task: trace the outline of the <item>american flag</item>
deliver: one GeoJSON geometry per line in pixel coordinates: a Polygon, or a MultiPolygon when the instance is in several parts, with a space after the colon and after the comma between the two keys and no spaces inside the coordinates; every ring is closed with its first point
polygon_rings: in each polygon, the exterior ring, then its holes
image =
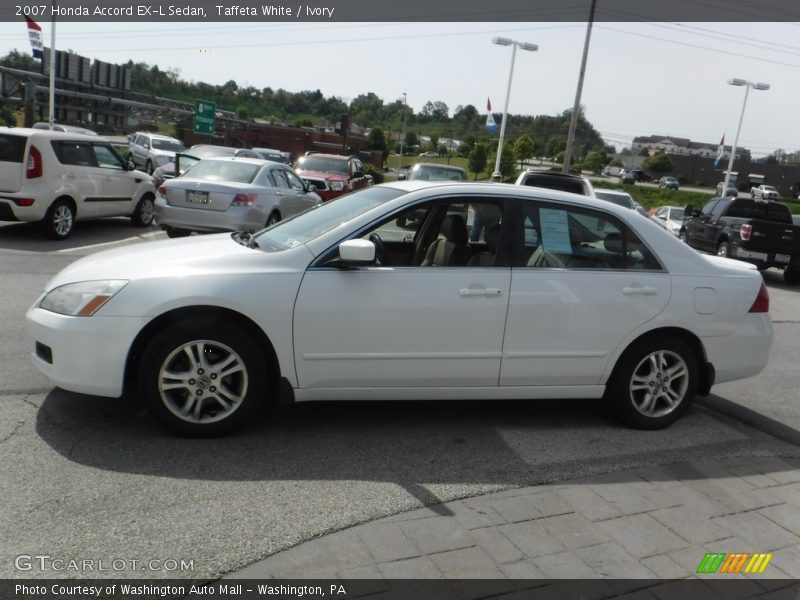
{"type": "Polygon", "coordinates": [[[714,165],[716,169],[718,165],[723,156],[724,152],[724,141],[725,135],[723,134],[720,144],[718,148],[717,154],[714,165]]]}

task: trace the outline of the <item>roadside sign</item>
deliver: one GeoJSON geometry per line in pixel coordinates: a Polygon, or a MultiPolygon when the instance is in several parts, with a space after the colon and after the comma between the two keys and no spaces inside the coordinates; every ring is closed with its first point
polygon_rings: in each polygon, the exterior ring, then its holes
{"type": "Polygon", "coordinates": [[[197,99],[195,105],[194,132],[202,134],[213,134],[215,127],[216,107],[215,103],[210,101],[197,99]]]}

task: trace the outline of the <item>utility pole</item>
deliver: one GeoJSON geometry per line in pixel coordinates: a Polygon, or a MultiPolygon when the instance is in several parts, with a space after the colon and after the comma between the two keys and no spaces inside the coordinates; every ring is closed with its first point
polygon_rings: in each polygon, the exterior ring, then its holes
{"type": "Polygon", "coordinates": [[[572,156],[572,147],[574,143],[575,134],[584,78],[588,56],[588,52],[596,5],[596,0],[592,0],[586,34],[581,65],[576,93],[575,101],[572,113],[566,146],[563,167],[563,173],[568,173],[570,168],[572,156]]]}

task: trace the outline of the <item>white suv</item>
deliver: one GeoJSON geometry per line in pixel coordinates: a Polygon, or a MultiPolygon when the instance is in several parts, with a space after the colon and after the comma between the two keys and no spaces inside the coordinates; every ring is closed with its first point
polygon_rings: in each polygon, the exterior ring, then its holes
{"type": "Polygon", "coordinates": [[[42,222],[48,235],[56,239],[64,239],[70,235],[75,221],[103,217],[130,216],[135,226],[148,226],[153,222],[155,192],[151,177],[142,172],[133,170],[133,166],[122,158],[106,139],[102,137],[35,129],[0,127],[0,221],[13,221],[42,222]]]}
{"type": "Polygon", "coordinates": [[[514,185],[530,186],[556,190],[592,197],[596,197],[593,186],[589,180],[583,176],[572,174],[566,174],[559,171],[545,171],[529,169],[520,173],[514,185]]]}
{"type": "Polygon", "coordinates": [[[130,157],[137,167],[142,167],[148,174],[152,174],[155,169],[174,160],[176,152],[184,151],[184,146],[180,140],[162,135],[144,132],[139,132],[132,135],[129,145],[130,157]]]}

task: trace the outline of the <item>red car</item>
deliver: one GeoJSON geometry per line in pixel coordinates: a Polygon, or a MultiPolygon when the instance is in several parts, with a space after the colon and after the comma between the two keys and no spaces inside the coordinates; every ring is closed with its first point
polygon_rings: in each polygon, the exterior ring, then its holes
{"type": "Polygon", "coordinates": [[[353,191],[370,185],[370,179],[365,175],[363,164],[358,157],[316,153],[300,158],[295,168],[298,175],[303,179],[316,186],[316,192],[324,202],[353,191]]]}

